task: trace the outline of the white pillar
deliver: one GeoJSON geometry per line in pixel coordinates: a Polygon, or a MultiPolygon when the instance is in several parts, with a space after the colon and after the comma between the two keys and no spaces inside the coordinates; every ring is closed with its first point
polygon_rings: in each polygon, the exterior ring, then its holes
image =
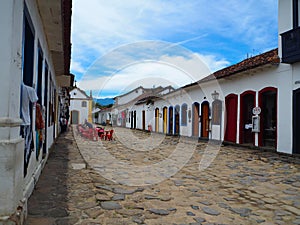
{"type": "Polygon", "coordinates": [[[24,143],[19,134],[21,121],[19,113],[20,111],[20,87],[22,72],[21,73],[22,59],[22,40],[23,6],[23,0],[6,0],[1,1],[0,16],[1,37],[0,46],[0,66],[1,70],[0,95],[0,167],[0,178],[1,182],[0,189],[0,223],[15,212],[23,197],[23,149],[24,143]]]}
{"type": "MultiPolygon", "coordinates": [[[[255,144],[253,145],[258,146],[259,144],[259,133],[257,132],[254,133],[255,137],[255,144]]],[[[256,104],[255,107],[258,107],[259,105],[259,94],[256,90],[255,99],[256,104]]],[[[261,116],[260,114],[259,116],[261,116]]],[[[261,130],[260,132],[262,132],[261,130]]]]}

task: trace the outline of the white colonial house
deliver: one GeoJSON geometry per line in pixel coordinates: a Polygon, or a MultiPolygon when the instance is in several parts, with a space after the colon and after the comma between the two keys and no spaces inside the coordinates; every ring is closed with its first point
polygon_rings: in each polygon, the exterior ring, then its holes
{"type": "Polygon", "coordinates": [[[77,87],[74,87],[70,92],[70,109],[69,107],[70,113],[70,123],[73,124],[84,124],[86,119],[88,122],[92,122],[92,102],[93,104],[91,93],[89,97],[84,91],[77,87]]]}
{"type": "Polygon", "coordinates": [[[98,108],[94,109],[92,113],[93,113],[93,123],[105,125],[111,125],[112,114],[111,113],[111,108],[103,108],[101,109],[98,108]]]}
{"type": "Polygon", "coordinates": [[[72,84],[73,77],[69,73],[71,44],[70,45],[71,0],[54,0],[50,1],[38,0],[2,0],[0,10],[1,31],[0,52],[0,60],[1,74],[0,91],[1,95],[0,102],[0,202],[0,224],[23,224],[27,209],[27,200],[31,194],[48,157],[48,151],[60,131],[58,119],[63,110],[67,110],[68,104],[68,89],[72,84]],[[42,123],[36,123],[44,120],[44,127],[42,123]],[[31,138],[25,141],[26,136],[31,138]]]}
{"type": "MultiPolygon", "coordinates": [[[[282,114],[282,119],[286,124],[279,135],[284,135],[280,137],[279,143],[285,143],[286,152],[291,153],[300,154],[300,4],[299,0],[279,0],[279,7],[278,30],[279,34],[278,43],[278,51],[281,62],[282,77],[279,81],[283,87],[285,94],[284,99],[279,99],[279,101],[285,101],[284,105],[278,109],[282,114]]],[[[282,92],[280,88],[278,92],[282,92]]]]}
{"type": "Polygon", "coordinates": [[[117,117],[117,125],[127,127],[153,131],[161,133],[217,140],[226,143],[231,143],[270,149],[289,154],[300,154],[300,53],[299,0],[279,0],[278,39],[278,48],[266,52],[246,59],[236,64],[215,72],[199,81],[170,92],[161,95],[157,93],[144,95],[140,91],[141,87],[117,98],[122,98],[122,105],[116,105],[114,113],[117,117]],[[136,95],[135,98],[128,98],[134,91],[136,95]]]}
{"type": "Polygon", "coordinates": [[[142,99],[143,99],[150,96],[161,96],[167,93],[174,91],[174,88],[170,86],[164,87],[145,88],[140,86],[140,87],[136,88],[129,92],[119,96],[115,97],[115,103],[112,109],[111,108],[112,119],[112,123],[113,125],[125,127],[130,128],[145,128],[141,126],[139,126],[138,119],[139,121],[139,116],[137,113],[135,104],[142,99]]]}

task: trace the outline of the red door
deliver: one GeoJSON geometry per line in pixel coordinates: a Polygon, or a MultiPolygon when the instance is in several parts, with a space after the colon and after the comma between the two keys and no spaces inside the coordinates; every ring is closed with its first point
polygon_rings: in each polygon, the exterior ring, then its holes
{"type": "Polygon", "coordinates": [[[240,140],[240,144],[250,144],[254,145],[255,143],[254,134],[252,131],[251,127],[250,127],[246,125],[252,124],[252,111],[255,106],[255,94],[257,94],[253,91],[246,91],[240,95],[240,140]]]}
{"type": "Polygon", "coordinates": [[[236,142],[237,126],[237,102],[238,96],[234,94],[229,94],[231,95],[226,96],[225,100],[226,108],[226,124],[225,137],[225,141],[233,142],[235,143],[236,142]]]}
{"type": "Polygon", "coordinates": [[[276,148],[277,144],[277,89],[272,87],[268,87],[259,91],[259,105],[261,109],[260,120],[259,146],[265,146],[269,147],[276,148]]]}
{"type": "Polygon", "coordinates": [[[209,134],[209,106],[208,102],[205,102],[201,104],[201,137],[206,138],[208,138],[209,134]]]}

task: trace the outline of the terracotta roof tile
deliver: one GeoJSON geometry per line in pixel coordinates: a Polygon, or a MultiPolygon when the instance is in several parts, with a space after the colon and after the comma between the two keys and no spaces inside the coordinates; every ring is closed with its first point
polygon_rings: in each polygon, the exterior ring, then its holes
{"type": "Polygon", "coordinates": [[[278,50],[277,48],[261,54],[244,60],[238,63],[220,70],[215,72],[199,81],[199,82],[203,82],[208,81],[214,79],[218,79],[226,77],[245,71],[256,68],[260,66],[266,65],[269,64],[279,64],[280,60],[278,54],[278,50]]]}

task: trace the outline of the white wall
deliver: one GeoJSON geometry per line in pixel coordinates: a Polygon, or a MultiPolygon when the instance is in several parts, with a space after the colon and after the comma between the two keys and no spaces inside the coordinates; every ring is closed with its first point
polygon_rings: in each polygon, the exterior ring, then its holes
{"type": "MultiPolygon", "coordinates": [[[[226,96],[232,93],[239,95],[248,90],[255,91],[256,93],[256,97],[258,100],[258,92],[266,87],[273,87],[278,88],[277,111],[277,151],[282,152],[288,153],[292,153],[291,148],[292,150],[292,94],[291,89],[292,91],[291,71],[286,69],[290,67],[284,64],[280,64],[280,66],[256,72],[255,74],[243,76],[242,79],[236,78],[232,78],[229,80],[222,80],[220,83],[224,96],[226,96]]],[[[239,121],[238,119],[237,129],[237,140],[239,140],[239,121]]],[[[238,118],[240,117],[239,114],[239,107],[238,110],[238,118]]],[[[258,101],[256,101],[256,106],[258,106],[258,101]]],[[[256,134],[256,138],[258,137],[256,134]]]]}
{"type": "Polygon", "coordinates": [[[279,0],[278,3],[278,45],[279,52],[278,53],[281,59],[282,55],[281,46],[281,38],[280,34],[292,29],[293,27],[293,21],[292,14],[293,16],[292,4],[292,0],[279,0]]]}
{"type": "MultiPolygon", "coordinates": [[[[35,183],[38,178],[44,162],[41,157],[41,152],[37,161],[35,158],[36,151],[32,152],[27,171],[27,176],[23,179],[24,149],[24,141],[20,136],[20,126],[21,122],[20,115],[20,88],[22,77],[22,54],[23,20],[24,0],[13,0],[11,1],[2,1],[0,11],[1,36],[0,49],[0,57],[1,77],[4,82],[0,82],[0,92],[1,96],[0,101],[0,176],[1,183],[0,188],[0,223],[6,218],[1,216],[9,216],[14,213],[24,197],[28,197],[31,193],[35,183]]],[[[49,72],[52,74],[52,78],[55,86],[55,75],[53,66],[43,28],[36,5],[36,1],[32,0],[25,0],[35,31],[35,35],[33,75],[33,80],[34,86],[36,86],[37,76],[37,47],[39,42],[43,52],[43,57],[47,60],[49,72]]],[[[53,142],[53,138],[48,139],[48,148],[53,142]]],[[[23,206],[23,214],[26,210],[26,202],[23,206]]],[[[35,118],[33,117],[32,125],[35,123],[35,118]]],[[[48,131],[50,135],[51,126],[48,131]]],[[[35,140],[35,130],[34,132],[34,142],[35,140]]],[[[33,115],[36,115],[34,110],[33,115]]]]}
{"type": "Polygon", "coordinates": [[[292,82],[293,86],[293,90],[295,90],[299,88],[300,88],[300,62],[296,63],[294,63],[292,69],[292,75],[293,79],[292,82]]]}
{"type": "Polygon", "coordinates": [[[75,88],[71,91],[70,92],[70,97],[73,99],[87,99],[87,95],[83,94],[79,89],[75,88]]]}
{"type": "MultiPolygon", "coordinates": [[[[26,4],[35,30],[35,44],[34,69],[33,82],[35,87],[37,86],[36,81],[37,83],[38,69],[37,71],[38,63],[37,54],[38,46],[38,42],[43,52],[44,62],[46,59],[48,66],[48,87],[43,87],[42,94],[42,103],[44,103],[44,89],[47,88],[48,90],[48,98],[50,101],[50,90],[49,88],[51,84],[50,79],[51,79],[58,93],[58,88],[56,84],[55,74],[52,59],[48,47],[47,40],[45,36],[43,26],[35,1],[31,0],[26,0],[26,4]]],[[[24,180],[25,187],[25,191],[24,195],[29,196],[33,190],[33,183],[32,176],[38,176],[40,172],[41,168],[42,160],[42,150],[40,150],[40,154],[38,160],[36,160],[36,151],[32,152],[29,163],[27,171],[27,175],[24,180]]],[[[51,125],[46,128],[47,130],[47,151],[52,145],[54,141],[53,132],[54,127],[55,126],[51,125]]],[[[33,129],[34,142],[36,147],[36,139],[35,130],[33,129]]],[[[58,119],[56,115],[56,120],[55,124],[56,128],[59,126],[58,119]]],[[[47,111],[47,115],[50,116],[50,109],[48,104],[47,111]]],[[[43,80],[42,82],[44,86],[45,72],[43,69],[43,80]]],[[[33,117],[32,124],[35,124],[35,117],[33,117]]],[[[34,178],[38,180],[38,177],[34,178]]],[[[33,116],[35,113],[34,109],[33,116]]],[[[57,136],[57,134],[54,135],[57,136]]]]}
{"type": "MultiPolygon", "coordinates": [[[[239,143],[239,121],[240,115],[239,108],[240,96],[243,92],[251,90],[256,92],[256,106],[258,106],[258,92],[267,87],[274,87],[278,89],[277,122],[277,150],[280,152],[292,153],[292,92],[293,86],[292,77],[292,72],[289,65],[281,64],[278,66],[271,66],[262,70],[260,69],[247,73],[232,76],[228,79],[224,79],[200,84],[183,90],[178,90],[174,93],[163,96],[164,99],[156,100],[150,110],[145,104],[137,106],[137,115],[138,119],[137,128],[142,128],[142,110],[146,110],[146,127],[150,123],[154,132],[155,128],[155,108],[159,108],[159,112],[163,114],[163,108],[173,106],[173,111],[175,114],[175,106],[180,105],[180,116],[181,118],[181,107],[184,102],[188,105],[188,110],[192,110],[192,105],[194,102],[198,102],[200,106],[200,116],[201,114],[201,105],[204,101],[208,101],[211,110],[212,100],[211,94],[216,90],[220,93],[220,99],[222,102],[222,122],[221,126],[217,125],[212,125],[209,137],[218,140],[224,140],[225,124],[225,97],[230,94],[234,94],[238,95],[237,134],[236,139],[239,143]]],[[[187,121],[187,126],[183,126],[180,119],[180,134],[184,136],[192,136],[192,119],[187,121]]],[[[163,132],[163,115],[159,120],[159,132],[163,132]]],[[[255,143],[258,145],[258,135],[256,135],[255,143]]],[[[199,132],[201,129],[201,122],[199,125],[199,132]]],[[[299,69],[300,64],[297,64],[297,70],[299,69]]],[[[300,76],[297,72],[297,80],[300,76]]]]}
{"type": "Polygon", "coordinates": [[[106,123],[106,120],[110,120],[111,119],[110,116],[110,111],[102,111],[98,112],[98,120],[96,122],[100,124],[104,122],[106,123]]]}
{"type": "Polygon", "coordinates": [[[136,98],[142,94],[143,94],[144,89],[143,88],[139,88],[135,90],[130,92],[129,93],[122,96],[117,97],[117,103],[118,105],[122,105],[127,103],[136,98]]]}
{"type": "MultiPolygon", "coordinates": [[[[281,95],[279,101],[280,105],[279,109],[281,117],[281,121],[282,120],[286,121],[280,123],[280,129],[278,135],[278,147],[279,151],[288,153],[292,153],[291,147],[293,142],[292,139],[293,134],[292,131],[292,108],[293,110],[292,102],[293,94],[291,90],[295,90],[300,88],[300,62],[292,64],[280,64],[282,75],[279,80],[282,89],[280,89],[281,95]],[[284,132],[288,130],[288,133],[284,132]]],[[[282,46],[280,33],[281,34],[292,29],[293,29],[293,5],[292,0],[279,0],[278,17],[278,41],[279,53],[280,59],[282,56],[282,46]]]]}
{"type": "MultiPolygon", "coordinates": [[[[73,110],[79,111],[79,124],[83,124],[85,121],[85,119],[88,120],[89,108],[89,98],[76,88],[71,91],[70,92],[70,98],[71,96],[70,103],[70,108],[69,106],[70,115],[73,110]],[[82,102],[85,101],[86,103],[86,107],[82,107],[82,102]]],[[[70,118],[71,120],[71,117],[70,118]]]]}
{"type": "Polygon", "coordinates": [[[86,118],[88,121],[88,100],[71,100],[70,103],[70,108],[69,106],[70,113],[70,115],[72,111],[75,110],[79,111],[79,124],[83,124],[85,121],[86,118]],[[82,102],[85,101],[87,102],[87,106],[86,107],[82,107],[82,102]]]}

